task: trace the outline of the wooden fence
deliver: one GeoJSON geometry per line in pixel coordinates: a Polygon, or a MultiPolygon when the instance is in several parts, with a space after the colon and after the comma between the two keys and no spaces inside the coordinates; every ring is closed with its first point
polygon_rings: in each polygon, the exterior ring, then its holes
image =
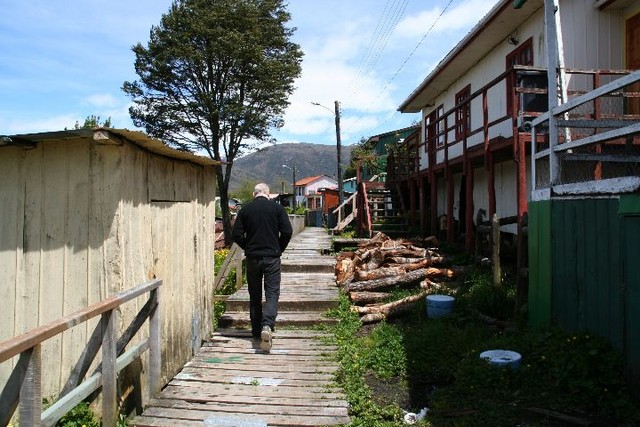
{"type": "Polygon", "coordinates": [[[7,425],[19,404],[19,425],[34,425],[52,426],[66,413],[101,387],[102,391],[102,425],[110,427],[116,425],[118,415],[117,400],[117,374],[149,349],[149,394],[153,395],[160,390],[161,360],[161,346],[159,292],[162,280],[156,279],[120,293],[110,298],[36,328],[22,335],[0,342],[0,363],[7,362],[19,354],[18,360],[0,396],[0,425],[7,425]],[[42,383],[41,346],[43,342],[97,316],[102,316],[60,395],[58,401],[42,412],[42,383]],[[117,338],[118,310],[123,304],[149,292],[148,300],[121,336],[117,338]],[[125,348],[148,318],[149,322],[149,337],[142,340],[125,352],[125,348]],[[102,362],[91,376],[82,382],[101,347],[102,349],[102,362]]]}

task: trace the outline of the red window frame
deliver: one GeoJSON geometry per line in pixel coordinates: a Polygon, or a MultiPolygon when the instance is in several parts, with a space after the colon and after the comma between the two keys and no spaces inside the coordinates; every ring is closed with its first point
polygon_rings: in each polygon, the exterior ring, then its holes
{"type": "Polygon", "coordinates": [[[441,120],[444,113],[444,106],[440,105],[432,111],[429,115],[425,117],[425,152],[427,152],[431,143],[435,147],[439,148],[444,145],[444,130],[443,121],[441,120]]]}
{"type": "Polygon", "coordinates": [[[471,126],[471,116],[470,101],[463,105],[461,105],[464,101],[470,98],[471,90],[471,86],[469,84],[455,95],[456,108],[455,115],[455,129],[456,141],[465,138],[469,133],[471,126]]]}
{"type": "Polygon", "coordinates": [[[437,111],[436,116],[438,120],[437,121],[435,126],[435,130],[437,138],[437,147],[440,147],[444,145],[445,138],[444,137],[446,131],[444,127],[445,122],[443,117],[444,115],[444,105],[440,105],[436,110],[437,111]]]}
{"type": "MultiPolygon", "coordinates": [[[[506,56],[506,69],[507,71],[512,69],[514,65],[533,66],[533,48],[532,37],[521,43],[521,44],[506,56]]],[[[512,98],[514,82],[514,77],[513,73],[508,74],[506,79],[507,103],[507,114],[513,114],[513,98],[512,98]]]]}

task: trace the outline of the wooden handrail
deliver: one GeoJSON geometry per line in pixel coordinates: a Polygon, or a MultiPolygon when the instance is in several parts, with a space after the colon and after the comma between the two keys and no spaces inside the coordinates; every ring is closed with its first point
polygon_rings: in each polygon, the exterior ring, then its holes
{"type": "MultiPolygon", "coordinates": [[[[20,425],[53,425],[67,412],[101,386],[103,390],[103,415],[102,424],[106,426],[115,426],[117,418],[117,397],[116,374],[142,353],[148,349],[150,353],[149,380],[151,396],[160,390],[160,361],[161,353],[160,338],[159,289],[163,280],[155,279],[136,287],[119,293],[110,298],[36,328],[16,337],[0,342],[0,364],[19,354],[20,358],[0,395],[0,425],[7,425],[20,402],[20,425]],[[41,346],[43,342],[77,325],[97,316],[101,316],[100,329],[102,352],[101,370],[79,385],[46,411],[46,415],[42,413],[41,388],[41,346]],[[118,358],[118,344],[124,348],[127,342],[117,343],[117,307],[146,293],[150,293],[150,303],[143,307],[149,320],[149,337],[118,358]]],[[[97,352],[85,351],[82,356],[92,353],[94,357],[97,352]]]]}
{"type": "Polygon", "coordinates": [[[358,192],[354,192],[351,196],[346,199],[342,204],[332,211],[333,213],[338,215],[336,225],[333,229],[333,231],[340,231],[346,227],[355,217],[357,213],[356,198],[358,192]],[[344,215],[344,210],[350,203],[352,207],[351,214],[347,216],[344,215]]]}
{"type": "Polygon", "coordinates": [[[231,272],[232,268],[235,267],[236,275],[236,289],[240,289],[242,286],[243,275],[242,270],[242,262],[245,258],[244,252],[237,243],[233,243],[225,259],[214,280],[214,292],[220,289],[231,272]]]}
{"type": "Polygon", "coordinates": [[[367,218],[367,225],[370,239],[372,236],[372,223],[371,216],[368,199],[368,196],[365,183],[362,183],[363,192],[364,204],[366,214],[367,218]]]}

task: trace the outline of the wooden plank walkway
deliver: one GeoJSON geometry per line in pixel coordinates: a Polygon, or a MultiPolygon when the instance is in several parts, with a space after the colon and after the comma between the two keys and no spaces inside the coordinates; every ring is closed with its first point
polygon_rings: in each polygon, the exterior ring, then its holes
{"type": "MultiPolygon", "coordinates": [[[[332,242],[331,237],[323,228],[313,228],[309,227],[293,238],[281,259],[282,272],[281,283],[281,293],[279,301],[276,328],[284,326],[295,326],[302,327],[314,325],[321,323],[330,323],[334,321],[323,315],[327,310],[338,306],[338,290],[335,284],[335,257],[325,254],[330,250],[332,242]]],[[[219,321],[220,328],[249,328],[249,296],[247,288],[243,287],[226,301],[226,312],[219,321]]]]}
{"type": "Polygon", "coordinates": [[[130,422],[130,426],[227,426],[250,427],[275,426],[321,426],[349,424],[348,407],[344,393],[333,381],[338,367],[335,357],[335,348],[326,342],[326,333],[308,328],[289,329],[287,325],[302,326],[332,321],[321,314],[338,303],[338,292],[334,278],[334,257],[323,254],[330,248],[331,238],[324,229],[308,228],[294,238],[282,258],[282,278],[280,306],[271,353],[260,351],[260,342],[251,337],[248,319],[248,295],[244,287],[227,301],[227,327],[218,329],[212,337],[169,383],[156,399],[152,400],[143,413],[130,422]]]}

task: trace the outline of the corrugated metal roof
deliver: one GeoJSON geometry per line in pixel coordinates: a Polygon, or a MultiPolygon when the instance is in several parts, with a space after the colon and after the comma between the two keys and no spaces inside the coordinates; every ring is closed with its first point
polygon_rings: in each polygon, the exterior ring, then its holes
{"type": "Polygon", "coordinates": [[[440,62],[435,68],[397,109],[404,113],[420,112],[425,106],[434,104],[434,99],[467,72],[498,44],[505,41],[508,36],[520,25],[527,20],[544,5],[544,0],[529,0],[519,9],[513,9],[513,0],[500,0],[474,27],[440,62]]]}
{"type": "Polygon", "coordinates": [[[11,135],[2,138],[5,145],[14,143],[17,145],[25,145],[29,143],[37,144],[39,142],[48,141],[80,139],[102,143],[110,141],[119,142],[122,138],[148,151],[167,157],[187,161],[206,166],[211,166],[220,165],[220,162],[214,160],[208,157],[196,155],[192,153],[178,150],[170,147],[159,140],[150,137],[144,133],[139,131],[132,131],[125,129],[101,128],[94,129],[84,129],[11,135]]]}

